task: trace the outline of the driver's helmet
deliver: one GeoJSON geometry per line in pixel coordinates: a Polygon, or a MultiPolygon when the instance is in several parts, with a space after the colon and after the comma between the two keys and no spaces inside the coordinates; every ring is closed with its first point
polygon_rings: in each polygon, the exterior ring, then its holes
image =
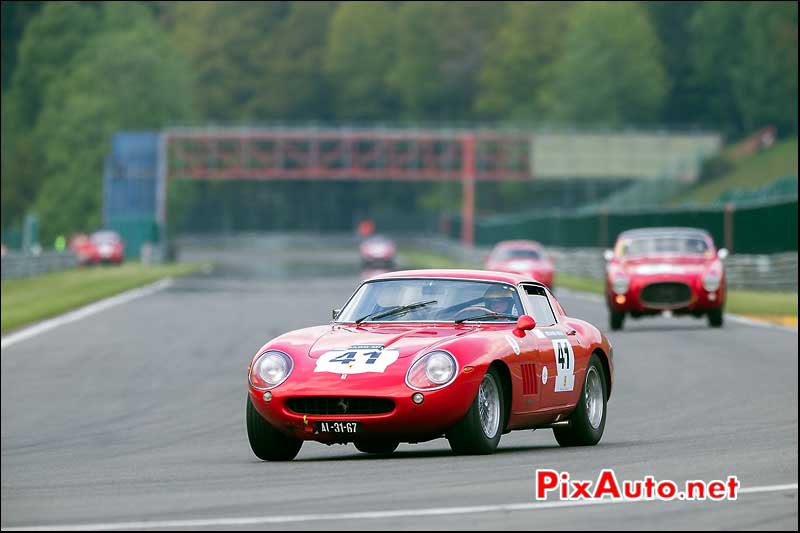
{"type": "Polygon", "coordinates": [[[511,314],[514,306],[513,289],[505,286],[495,284],[486,290],[484,297],[485,306],[493,312],[507,314],[511,314]]]}

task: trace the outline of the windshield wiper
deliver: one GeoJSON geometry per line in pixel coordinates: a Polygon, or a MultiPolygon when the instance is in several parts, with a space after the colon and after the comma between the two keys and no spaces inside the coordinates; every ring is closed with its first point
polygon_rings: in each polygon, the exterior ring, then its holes
{"type": "Polygon", "coordinates": [[[484,314],[458,319],[453,322],[456,324],[460,324],[466,321],[483,319],[488,318],[505,318],[515,320],[519,318],[515,315],[500,313],[491,313],[489,314],[484,314]]]}
{"type": "Polygon", "coordinates": [[[395,315],[432,304],[439,302],[436,300],[429,300],[405,305],[403,306],[398,306],[388,310],[369,314],[354,321],[357,325],[370,318],[377,319],[395,315]]]}

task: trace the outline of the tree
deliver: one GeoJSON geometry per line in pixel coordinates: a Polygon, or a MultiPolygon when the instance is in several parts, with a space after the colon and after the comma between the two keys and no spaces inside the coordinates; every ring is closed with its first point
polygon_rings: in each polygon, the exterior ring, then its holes
{"type": "Polygon", "coordinates": [[[46,179],[39,193],[36,204],[44,241],[56,234],[95,229],[99,224],[103,161],[110,147],[111,134],[120,129],[159,129],[168,124],[187,119],[191,112],[191,91],[188,67],[167,44],[166,40],[147,12],[134,9],[124,3],[109,3],[104,5],[104,26],[110,29],[92,37],[71,63],[66,75],[51,82],[47,88],[35,132],[45,163],[46,179]]]}
{"type": "Polygon", "coordinates": [[[798,55],[797,51],[798,23],[796,2],[752,2],[747,7],[743,22],[741,64],[731,72],[735,96],[741,116],[741,120],[746,132],[769,124],[776,125],[781,132],[797,133],[798,115],[797,97],[798,93],[798,55]]]}
{"type": "Polygon", "coordinates": [[[553,102],[553,113],[558,119],[577,124],[590,124],[617,127],[633,124],[652,124],[657,118],[669,87],[669,83],[660,58],[661,52],[658,38],[642,5],[631,2],[593,2],[579,4],[572,13],[570,27],[565,38],[563,53],[556,66],[558,101],[553,102]]]}
{"type": "Polygon", "coordinates": [[[290,13],[255,50],[256,55],[262,59],[263,69],[260,77],[247,78],[256,85],[251,88],[253,96],[248,104],[246,114],[260,120],[281,119],[322,119],[330,117],[329,97],[330,90],[323,72],[323,57],[325,49],[327,26],[336,5],[330,2],[297,1],[291,3],[290,13]]]}
{"type": "Polygon", "coordinates": [[[690,45],[689,52],[692,68],[691,82],[695,92],[702,95],[703,106],[698,110],[698,117],[702,123],[721,128],[724,132],[735,135],[742,131],[743,126],[733,88],[734,74],[741,64],[743,51],[741,42],[746,4],[734,2],[708,2],[702,4],[693,15],[689,24],[690,45]]]}
{"type": "Polygon", "coordinates": [[[480,93],[475,106],[476,111],[488,117],[512,119],[540,119],[545,111],[553,107],[553,101],[556,97],[554,66],[561,53],[563,37],[566,31],[571,2],[516,2],[511,5],[507,17],[495,38],[489,45],[480,75],[480,93]]]}
{"type": "Polygon", "coordinates": [[[175,5],[173,41],[189,60],[193,77],[194,93],[199,117],[206,120],[230,122],[252,119],[248,110],[257,91],[269,90],[264,85],[264,74],[272,57],[259,52],[273,30],[286,16],[289,10],[289,2],[265,2],[231,1],[227,2],[182,2],[175,5]]]}
{"type": "Polygon", "coordinates": [[[387,78],[390,85],[401,97],[406,117],[417,120],[426,119],[462,120],[470,118],[478,90],[478,75],[484,60],[486,45],[494,35],[505,14],[506,4],[499,2],[405,2],[398,12],[398,49],[397,60],[387,78]]]}
{"type": "Polygon", "coordinates": [[[324,57],[324,69],[332,88],[335,113],[338,118],[348,120],[374,120],[396,116],[397,98],[386,82],[386,78],[396,59],[395,28],[393,22],[395,14],[392,6],[387,2],[356,2],[340,3],[330,22],[326,49],[324,57]]]}

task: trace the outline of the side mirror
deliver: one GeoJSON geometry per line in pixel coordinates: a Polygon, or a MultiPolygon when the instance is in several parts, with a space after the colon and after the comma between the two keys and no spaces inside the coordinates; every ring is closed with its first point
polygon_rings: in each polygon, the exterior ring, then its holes
{"type": "Polygon", "coordinates": [[[531,316],[527,315],[523,315],[518,318],[516,326],[517,330],[525,331],[534,329],[536,324],[535,320],[531,316]]]}
{"type": "Polygon", "coordinates": [[[335,320],[336,320],[341,312],[341,308],[334,308],[332,311],[332,319],[335,320]]]}
{"type": "Polygon", "coordinates": [[[725,248],[720,248],[717,253],[719,259],[721,260],[725,260],[729,255],[729,251],[725,248]]]}
{"type": "Polygon", "coordinates": [[[614,254],[612,250],[608,249],[607,248],[604,252],[604,259],[608,262],[609,262],[614,258],[614,254]]]}

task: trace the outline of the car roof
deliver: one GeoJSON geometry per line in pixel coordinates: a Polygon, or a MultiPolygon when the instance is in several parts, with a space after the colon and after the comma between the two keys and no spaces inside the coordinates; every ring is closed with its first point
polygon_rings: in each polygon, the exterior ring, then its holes
{"type": "Polygon", "coordinates": [[[710,234],[704,229],[685,227],[654,227],[652,228],[641,228],[625,231],[620,234],[618,238],[625,237],[641,237],[650,236],[673,235],[710,237],[710,234]]]}
{"type": "Polygon", "coordinates": [[[500,242],[495,245],[495,249],[506,248],[534,249],[540,250],[542,246],[539,242],[530,240],[509,240],[500,242]]]}
{"type": "Polygon", "coordinates": [[[464,279],[508,283],[514,285],[524,282],[530,282],[539,283],[530,278],[519,274],[503,272],[482,270],[458,269],[421,269],[419,270],[411,270],[390,272],[378,275],[371,278],[367,281],[391,279],[408,279],[412,278],[445,279],[464,279]]]}

